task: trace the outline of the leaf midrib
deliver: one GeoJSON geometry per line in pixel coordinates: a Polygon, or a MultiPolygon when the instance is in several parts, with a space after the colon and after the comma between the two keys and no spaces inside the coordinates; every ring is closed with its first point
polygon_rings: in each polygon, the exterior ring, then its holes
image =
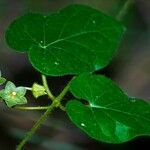
{"type": "Polygon", "coordinates": [[[107,110],[113,111],[124,114],[131,116],[140,118],[145,120],[149,122],[150,122],[150,120],[144,117],[134,114],[133,114],[123,111],[116,109],[109,108],[101,106],[93,105],[87,106],[91,109],[92,108],[97,108],[107,110]]]}
{"type": "Polygon", "coordinates": [[[56,40],[55,41],[43,46],[42,48],[46,49],[46,48],[58,43],[72,38],[80,36],[85,34],[96,33],[101,33],[98,31],[88,31],[86,32],[82,32],[71,35],[72,36],[67,36],[67,37],[56,40]]]}

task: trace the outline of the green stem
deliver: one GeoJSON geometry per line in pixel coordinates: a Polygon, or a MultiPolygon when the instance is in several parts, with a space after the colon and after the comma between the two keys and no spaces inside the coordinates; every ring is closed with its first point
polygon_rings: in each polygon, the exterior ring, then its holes
{"type": "Polygon", "coordinates": [[[27,134],[23,140],[21,142],[16,148],[16,150],[21,150],[26,143],[31,139],[34,134],[40,127],[46,119],[54,109],[55,107],[55,103],[53,102],[42,116],[33,127],[27,134]]]}
{"type": "Polygon", "coordinates": [[[36,131],[40,128],[43,123],[54,109],[60,106],[60,104],[62,100],[68,91],[69,90],[70,84],[72,80],[66,85],[66,86],[60,94],[54,99],[52,103],[48,108],[46,111],[37,122],[33,127],[27,134],[25,137],[17,147],[16,150],[21,150],[26,143],[30,140],[36,131]]]}
{"type": "Polygon", "coordinates": [[[48,95],[51,100],[54,100],[55,98],[55,97],[50,90],[48,85],[47,80],[45,75],[42,75],[42,79],[43,85],[45,88],[48,95]]]}
{"type": "Polygon", "coordinates": [[[32,88],[29,87],[25,87],[26,90],[32,91],[32,88]]]}
{"type": "MultiPolygon", "coordinates": [[[[47,93],[49,97],[52,101],[56,98],[55,97],[50,90],[48,85],[47,80],[45,75],[42,75],[42,81],[47,93]]],[[[59,106],[61,110],[65,111],[65,107],[64,106],[63,107],[61,103],[60,106],[59,106]]]]}
{"type": "Polygon", "coordinates": [[[61,103],[59,107],[62,111],[66,111],[66,109],[61,103]]]}
{"type": "Polygon", "coordinates": [[[14,109],[21,110],[47,110],[49,106],[45,106],[31,107],[27,107],[21,106],[18,106],[14,107],[14,109]]]}
{"type": "Polygon", "coordinates": [[[134,0],[127,0],[124,5],[122,9],[121,9],[116,17],[117,20],[121,21],[127,13],[129,8],[130,8],[131,4],[135,3],[134,2],[134,0]]]}
{"type": "MultiPolygon", "coordinates": [[[[29,106],[30,107],[24,106],[16,106],[14,107],[13,108],[13,109],[20,110],[47,110],[49,106],[33,106],[35,107],[29,106]]],[[[60,104],[60,106],[59,106],[61,110],[65,111],[65,107],[60,104]]]]}

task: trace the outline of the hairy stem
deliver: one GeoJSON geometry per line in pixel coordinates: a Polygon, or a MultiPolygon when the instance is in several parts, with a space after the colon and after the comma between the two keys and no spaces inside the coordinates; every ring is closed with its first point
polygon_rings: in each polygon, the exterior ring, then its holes
{"type": "Polygon", "coordinates": [[[121,21],[127,13],[129,8],[130,8],[130,7],[134,2],[134,0],[127,0],[124,5],[122,9],[121,9],[116,17],[117,20],[121,21]]]}
{"type": "Polygon", "coordinates": [[[51,100],[54,100],[55,98],[55,97],[50,90],[48,85],[47,80],[45,75],[42,75],[42,79],[43,85],[45,88],[48,95],[51,100]]]}
{"type": "Polygon", "coordinates": [[[26,143],[30,140],[36,131],[40,128],[43,123],[55,108],[59,107],[62,100],[68,91],[70,86],[70,84],[72,80],[71,80],[62,91],[53,101],[52,104],[48,107],[46,111],[37,122],[33,127],[27,134],[25,137],[17,147],[16,150],[21,150],[26,143]]]}

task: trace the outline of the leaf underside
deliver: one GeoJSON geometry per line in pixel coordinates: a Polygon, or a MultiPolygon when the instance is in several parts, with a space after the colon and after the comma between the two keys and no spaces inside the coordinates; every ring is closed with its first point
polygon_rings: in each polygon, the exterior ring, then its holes
{"type": "Polygon", "coordinates": [[[135,137],[142,135],[150,135],[150,104],[144,101],[135,98],[131,98],[124,94],[124,92],[113,82],[105,77],[101,75],[96,75],[82,74],[74,80],[71,85],[71,92],[77,99],[69,101],[67,105],[67,112],[69,116],[73,123],[74,123],[91,137],[98,140],[110,143],[121,143],[130,140],[135,137]],[[87,104],[82,103],[86,100],[89,103],[87,104]],[[81,104],[81,100],[84,100],[81,104]]]}
{"type": "Polygon", "coordinates": [[[87,6],[79,5],[71,5],[59,11],[59,12],[48,15],[39,14],[33,13],[29,13],[15,20],[9,27],[6,33],[6,40],[9,46],[17,51],[22,52],[27,52],[31,63],[37,70],[44,74],[52,76],[59,76],[69,74],[79,74],[85,72],[93,72],[102,68],[106,66],[110,61],[115,53],[121,39],[122,35],[124,31],[124,27],[118,22],[110,17],[105,15],[97,10],[94,9],[87,6]]]}

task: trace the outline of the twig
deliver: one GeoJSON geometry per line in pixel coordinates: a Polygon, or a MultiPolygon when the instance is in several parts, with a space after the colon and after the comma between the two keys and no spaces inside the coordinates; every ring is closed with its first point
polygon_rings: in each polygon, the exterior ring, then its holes
{"type": "Polygon", "coordinates": [[[134,2],[134,0],[127,0],[120,11],[119,12],[117,16],[116,17],[117,20],[121,21],[127,13],[129,8],[130,8],[130,7],[134,2]]]}
{"type": "Polygon", "coordinates": [[[58,97],[55,98],[52,103],[48,108],[46,111],[37,122],[30,131],[29,131],[25,137],[17,147],[16,150],[21,150],[26,143],[30,140],[36,131],[40,128],[43,123],[54,109],[60,106],[62,100],[68,91],[70,86],[70,84],[72,80],[70,80],[70,81],[58,96],[58,97]]]}

